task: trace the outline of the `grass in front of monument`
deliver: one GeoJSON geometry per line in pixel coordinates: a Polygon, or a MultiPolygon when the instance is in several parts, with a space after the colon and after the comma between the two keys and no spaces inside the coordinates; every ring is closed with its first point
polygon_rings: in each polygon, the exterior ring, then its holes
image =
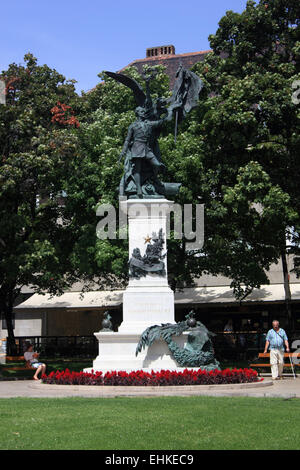
{"type": "Polygon", "coordinates": [[[47,399],[15,398],[0,400],[0,450],[18,449],[51,450],[199,450],[204,449],[215,450],[219,449],[234,450],[242,449],[289,450],[300,448],[300,423],[298,417],[300,413],[300,399],[287,400],[276,398],[224,397],[169,397],[147,398],[76,398],[47,399]]]}

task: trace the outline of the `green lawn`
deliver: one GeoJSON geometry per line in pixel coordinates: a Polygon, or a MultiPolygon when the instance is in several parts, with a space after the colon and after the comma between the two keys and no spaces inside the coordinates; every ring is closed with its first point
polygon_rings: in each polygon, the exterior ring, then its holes
{"type": "Polygon", "coordinates": [[[233,398],[197,397],[162,397],[160,398],[114,398],[110,399],[94,398],[41,399],[22,398],[0,399],[0,449],[49,449],[86,450],[90,449],[117,450],[159,450],[238,449],[300,449],[300,400],[296,399],[287,400],[276,398],[259,398],[237,397],[233,398]]]}

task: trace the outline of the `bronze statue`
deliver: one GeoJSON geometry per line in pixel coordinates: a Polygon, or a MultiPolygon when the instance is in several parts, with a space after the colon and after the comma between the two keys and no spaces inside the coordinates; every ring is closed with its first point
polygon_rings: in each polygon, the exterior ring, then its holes
{"type": "Polygon", "coordinates": [[[108,76],[132,89],[138,106],[135,110],[136,120],[129,128],[119,160],[120,162],[125,156],[124,170],[119,189],[120,195],[130,198],[161,198],[176,195],[181,185],[180,183],[162,183],[157,175],[165,170],[165,166],[162,162],[158,143],[158,139],[161,129],[165,122],[171,121],[174,110],[176,114],[176,130],[178,118],[182,118],[196,105],[203,83],[197,75],[180,66],[177,73],[177,78],[171,98],[167,99],[158,97],[153,103],[150,92],[150,82],[156,74],[154,70],[147,76],[143,75],[146,86],[146,94],[136,81],[124,74],[109,72],[105,72],[108,76]]]}
{"type": "Polygon", "coordinates": [[[166,275],[164,259],[167,255],[162,253],[164,243],[164,239],[162,229],[160,229],[158,235],[155,233],[152,234],[152,238],[148,242],[144,256],[142,256],[139,248],[134,248],[131,257],[129,261],[129,276],[132,278],[139,279],[144,276],[150,273],[160,275],[158,276],[162,276],[166,275]]]}
{"type": "Polygon", "coordinates": [[[200,321],[196,321],[195,314],[192,310],[186,317],[184,321],[179,322],[175,324],[168,324],[154,325],[147,328],[142,334],[136,349],[136,356],[147,346],[151,346],[155,341],[160,340],[165,341],[172,356],[180,367],[201,367],[201,369],[209,371],[211,370],[220,369],[220,365],[215,356],[212,339],[216,335],[209,331],[200,321]],[[183,332],[188,332],[187,344],[183,347],[179,346],[173,338],[181,336],[183,332]]]}
{"type": "Polygon", "coordinates": [[[159,172],[165,170],[165,165],[161,162],[159,153],[155,155],[158,146],[157,141],[157,133],[165,121],[170,120],[173,111],[169,107],[167,116],[161,119],[155,120],[150,120],[147,116],[148,111],[145,107],[138,106],[135,111],[137,119],[134,123],[130,125],[126,139],[120,157],[126,156],[125,165],[125,172],[120,187],[120,195],[125,195],[125,189],[127,185],[127,192],[130,192],[130,177],[135,185],[135,190],[138,198],[143,198],[142,186],[148,179],[148,185],[150,178],[154,189],[159,190],[157,176],[159,172]]]}
{"type": "Polygon", "coordinates": [[[110,316],[109,311],[105,311],[103,317],[102,323],[102,327],[101,331],[104,332],[109,332],[113,331],[113,326],[111,321],[112,319],[111,314],[110,316]]]}

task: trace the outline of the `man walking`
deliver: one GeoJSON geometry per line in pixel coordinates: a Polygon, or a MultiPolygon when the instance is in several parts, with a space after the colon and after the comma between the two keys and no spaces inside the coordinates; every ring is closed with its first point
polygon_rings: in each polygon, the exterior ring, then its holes
{"type": "Polygon", "coordinates": [[[286,352],[290,353],[288,339],[286,333],[283,329],[279,327],[279,321],[275,319],[272,323],[273,328],[268,331],[265,344],[264,353],[267,353],[268,346],[270,346],[270,360],[272,376],[272,380],[277,380],[282,379],[283,368],[284,362],[284,345],[286,348],[286,352]]]}

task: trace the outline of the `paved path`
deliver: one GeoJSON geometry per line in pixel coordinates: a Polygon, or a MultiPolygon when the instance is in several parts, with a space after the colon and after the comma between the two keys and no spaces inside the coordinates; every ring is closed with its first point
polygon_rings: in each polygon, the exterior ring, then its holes
{"type": "MultiPolygon", "coordinates": [[[[82,397],[97,397],[134,396],[139,396],[139,393],[132,387],[105,387],[73,386],[57,386],[45,385],[41,383],[28,380],[20,380],[18,381],[0,381],[0,398],[24,397],[43,398],[50,397],[54,398],[71,397],[77,396],[82,397]]],[[[257,388],[240,387],[236,390],[231,386],[219,386],[218,390],[215,387],[199,386],[196,392],[195,386],[188,387],[183,391],[179,391],[174,389],[170,391],[170,386],[168,390],[164,387],[160,387],[160,396],[192,396],[196,395],[215,396],[237,396],[260,397],[279,397],[287,399],[292,398],[300,398],[300,378],[295,379],[287,378],[284,380],[275,382],[269,386],[261,386],[257,388]]],[[[159,396],[148,388],[142,396],[159,396]]],[[[265,378],[265,385],[270,384],[270,378],[265,378]]]]}

